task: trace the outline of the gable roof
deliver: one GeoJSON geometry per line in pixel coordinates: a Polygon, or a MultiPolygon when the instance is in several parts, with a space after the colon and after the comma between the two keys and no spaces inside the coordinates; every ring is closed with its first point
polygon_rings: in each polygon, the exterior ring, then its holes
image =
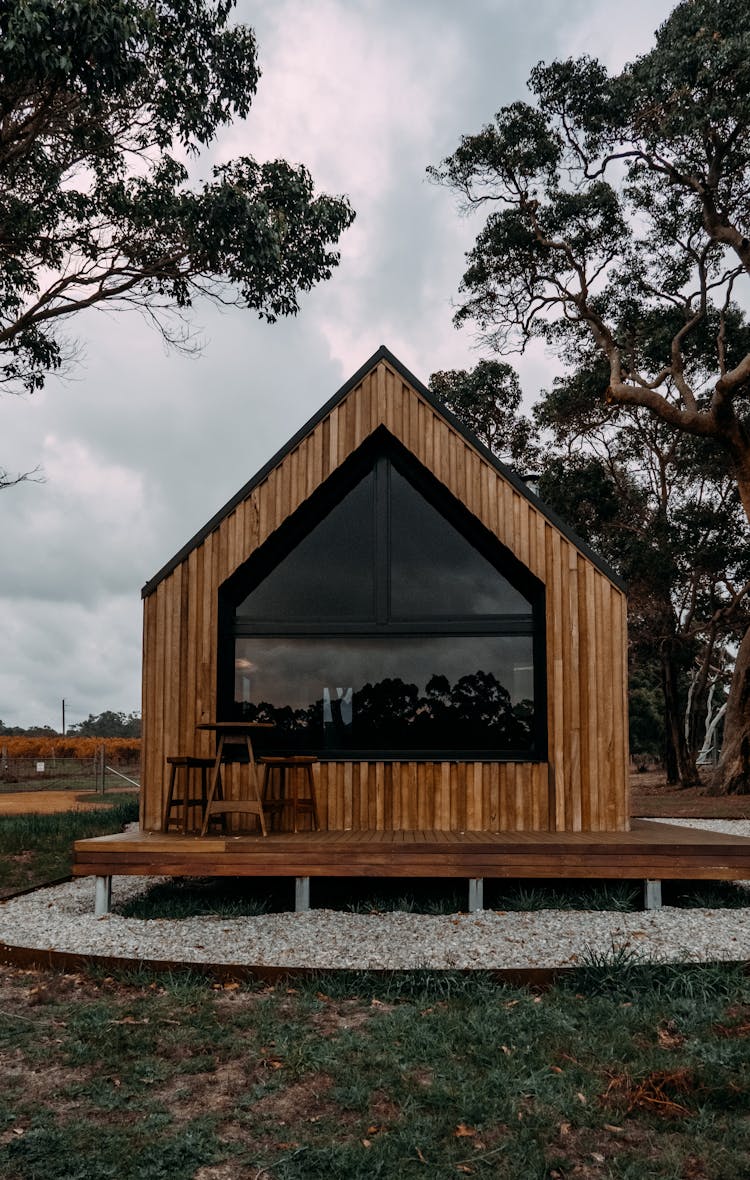
{"type": "Polygon", "coordinates": [[[522,496],[528,501],[619,589],[625,592],[626,586],[621,577],[533,492],[515,472],[501,461],[417,378],[385,346],[381,346],[248,482],[142,587],[142,598],[148,597],[166,577],[170,574],[201,544],[300,443],[306,436],[312,432],[381,361],[385,361],[409,385],[467,442],[522,496]]]}

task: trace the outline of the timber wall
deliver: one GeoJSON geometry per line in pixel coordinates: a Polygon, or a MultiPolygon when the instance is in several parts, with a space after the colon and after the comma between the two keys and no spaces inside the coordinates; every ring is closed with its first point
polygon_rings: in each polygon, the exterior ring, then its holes
{"type": "MultiPolygon", "coordinates": [[[[626,600],[620,589],[386,362],[382,359],[144,599],[142,827],[159,829],[166,783],[165,756],[178,753],[213,754],[212,735],[195,731],[196,723],[216,719],[218,588],[378,426],[384,426],[546,585],[548,763],[470,762],[322,762],[316,771],[322,825],[329,828],[534,830],[571,831],[629,829],[626,656],[626,600]]],[[[248,769],[228,766],[230,778],[248,769]]]]}

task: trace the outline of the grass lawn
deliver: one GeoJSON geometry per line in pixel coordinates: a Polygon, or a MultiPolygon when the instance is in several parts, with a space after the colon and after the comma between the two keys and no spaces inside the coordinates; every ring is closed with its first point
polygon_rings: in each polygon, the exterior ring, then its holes
{"type": "MultiPolygon", "coordinates": [[[[750,1169],[750,977],[734,965],[645,966],[625,952],[586,963],[546,992],[501,986],[482,974],[419,972],[324,975],[275,985],[216,984],[188,973],[171,976],[70,974],[0,967],[0,1180],[354,1180],[475,1176],[514,1180],[746,1180],[750,1169]]],[[[0,823],[0,893],[68,873],[73,839],[116,830],[137,816],[133,797],[111,795],[111,810],[4,818],[0,823]]],[[[277,908],[253,883],[180,882],[158,887],[135,905],[134,915],[158,920],[205,912],[225,917],[277,908]]],[[[403,894],[403,883],[366,882],[339,904],[365,912],[399,907],[434,913],[459,908],[449,891],[403,894]]],[[[582,903],[581,883],[500,883],[503,909],[582,903]]],[[[627,884],[598,886],[600,905],[623,910],[640,903],[627,884]]],[[[708,904],[737,904],[735,887],[702,882],[708,904]]]]}
{"type": "Polygon", "coordinates": [[[0,898],[13,892],[65,876],[71,872],[73,843],[76,839],[120,831],[124,824],[138,820],[138,799],[133,793],[119,794],[113,792],[102,797],[109,807],[90,811],[66,812],[43,815],[32,814],[3,817],[0,821],[0,898]]]}
{"type": "Polygon", "coordinates": [[[750,1172],[750,980],[735,967],[643,967],[622,956],[618,962],[583,967],[563,984],[541,994],[499,986],[484,977],[422,973],[326,976],[292,986],[218,985],[188,976],[100,978],[6,969],[0,972],[0,1177],[15,1180],[282,1180],[479,1176],[527,1180],[670,1178],[674,1180],[743,1180],[750,1172]]]}

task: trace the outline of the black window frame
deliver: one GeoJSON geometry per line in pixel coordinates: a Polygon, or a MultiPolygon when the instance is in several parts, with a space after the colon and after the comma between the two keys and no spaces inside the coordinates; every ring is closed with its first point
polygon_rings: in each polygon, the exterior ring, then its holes
{"type": "MultiPolygon", "coordinates": [[[[531,747],[521,750],[432,749],[428,750],[319,750],[311,742],[309,752],[318,753],[326,761],[432,761],[545,762],[547,758],[545,585],[408,451],[382,426],[286,521],[274,532],[220,588],[218,618],[218,707],[221,718],[240,716],[234,697],[235,640],[239,637],[318,638],[349,636],[501,636],[528,635],[532,637],[534,708],[531,747]],[[390,523],[388,517],[390,497],[383,482],[386,462],[391,465],[529,601],[529,614],[394,619],[386,616],[390,599],[388,549],[390,523]],[[320,619],[288,622],[237,620],[234,613],[241,602],[344,496],[374,468],[375,474],[375,621],[320,619]]],[[[270,753],[275,751],[272,735],[258,746],[270,753]]]]}

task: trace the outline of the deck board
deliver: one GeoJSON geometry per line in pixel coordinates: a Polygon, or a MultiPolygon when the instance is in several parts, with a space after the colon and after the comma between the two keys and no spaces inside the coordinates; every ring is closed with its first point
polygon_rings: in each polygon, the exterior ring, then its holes
{"type": "Polygon", "coordinates": [[[265,876],[522,877],[713,879],[750,879],[750,838],[635,819],[630,832],[564,833],[537,832],[333,831],[256,835],[214,835],[203,837],[133,831],[75,842],[74,875],[265,876]]]}

